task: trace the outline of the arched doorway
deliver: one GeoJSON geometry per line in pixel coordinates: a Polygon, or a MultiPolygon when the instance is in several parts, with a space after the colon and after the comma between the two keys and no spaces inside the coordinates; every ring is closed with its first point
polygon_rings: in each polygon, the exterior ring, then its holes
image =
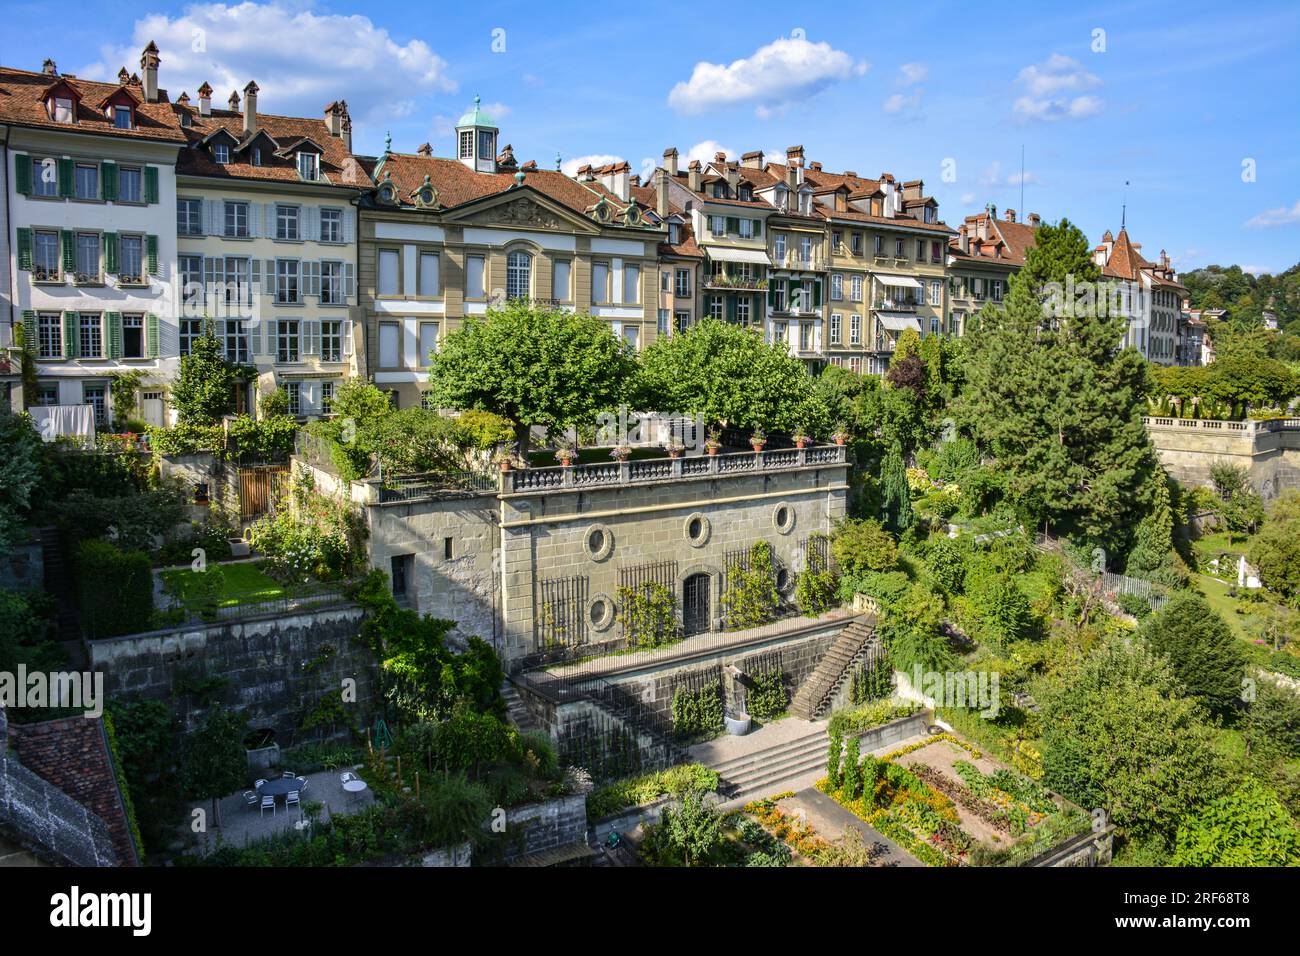
{"type": "Polygon", "coordinates": [[[683,595],[682,608],[684,633],[688,635],[705,632],[711,630],[711,614],[710,601],[711,581],[710,574],[699,572],[687,576],[683,583],[683,595]]]}

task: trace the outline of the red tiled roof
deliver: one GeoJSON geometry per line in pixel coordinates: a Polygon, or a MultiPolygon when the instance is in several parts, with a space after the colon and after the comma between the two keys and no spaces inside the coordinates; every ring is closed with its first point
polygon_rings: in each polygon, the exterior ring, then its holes
{"type": "Polygon", "coordinates": [[[54,77],[46,74],[0,67],[0,122],[29,127],[66,130],[131,139],[184,142],[184,137],[165,91],[159,90],[160,103],[143,103],[143,91],[132,83],[125,89],[140,102],[136,109],[136,121],[132,129],[119,129],[95,104],[103,103],[124,87],[118,83],[106,83],[65,76],[54,77]],[[60,82],[65,83],[81,97],[75,108],[75,122],[71,124],[57,122],[50,117],[45,104],[45,93],[60,82]]]}
{"type": "Polygon", "coordinates": [[[114,766],[110,757],[102,719],[79,716],[29,724],[9,724],[9,735],[20,762],[31,771],[58,788],[102,820],[107,825],[120,866],[134,866],[139,864],[114,766]]]}

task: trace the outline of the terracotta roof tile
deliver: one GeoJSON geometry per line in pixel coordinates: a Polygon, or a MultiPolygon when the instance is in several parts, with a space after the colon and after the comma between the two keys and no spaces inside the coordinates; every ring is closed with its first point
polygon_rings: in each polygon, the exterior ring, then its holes
{"type": "Polygon", "coordinates": [[[160,91],[159,103],[144,103],[142,90],[136,86],[124,87],[117,83],[106,83],[65,76],[54,77],[45,74],[0,67],[0,122],[29,127],[67,130],[122,138],[184,142],[184,136],[165,91],[160,91]],[[75,112],[75,122],[71,124],[53,121],[46,108],[44,94],[60,82],[65,83],[80,96],[75,112]],[[132,129],[118,129],[97,105],[105,102],[123,88],[139,101],[136,112],[136,123],[132,129]]]}

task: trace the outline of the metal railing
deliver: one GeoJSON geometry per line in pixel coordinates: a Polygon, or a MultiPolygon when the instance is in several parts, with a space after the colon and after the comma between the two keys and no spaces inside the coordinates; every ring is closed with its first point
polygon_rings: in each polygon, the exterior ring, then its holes
{"type": "Polygon", "coordinates": [[[456,471],[423,474],[384,479],[382,483],[374,482],[377,490],[379,504],[417,500],[447,495],[494,494],[499,490],[499,481],[495,475],[466,471],[456,471]]]}

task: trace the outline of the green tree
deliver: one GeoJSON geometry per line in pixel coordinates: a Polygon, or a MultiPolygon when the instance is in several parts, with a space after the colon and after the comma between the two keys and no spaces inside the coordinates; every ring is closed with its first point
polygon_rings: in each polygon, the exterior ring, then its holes
{"type": "Polygon", "coordinates": [[[759,427],[771,431],[791,431],[800,426],[814,433],[832,426],[826,405],[814,401],[813,381],[800,361],[779,344],[765,342],[758,332],[735,324],[706,319],[681,334],[657,339],[642,355],[637,391],[642,406],[700,415],[708,422],[718,422],[743,428],[759,427]]]}
{"type": "Polygon", "coordinates": [[[684,795],[679,806],[675,808],[669,807],[663,811],[661,823],[668,845],[680,852],[687,867],[692,867],[703,863],[722,841],[722,817],[706,799],[705,791],[691,790],[684,795]]]}
{"type": "Polygon", "coordinates": [[[1252,540],[1247,560],[1258,569],[1262,583],[1294,603],[1300,596],[1300,520],[1274,517],[1265,522],[1264,527],[1252,540]]]}
{"type": "Polygon", "coordinates": [[[182,744],[182,776],[184,793],[191,799],[212,801],[214,822],[217,827],[221,826],[220,799],[238,790],[246,784],[248,777],[248,763],[243,741],[246,720],[242,713],[226,709],[214,709],[199,728],[185,737],[182,744]]]}
{"type": "Polygon", "coordinates": [[[1101,278],[1084,234],[1065,219],[1058,224],[1041,226],[1023,268],[1013,279],[1002,309],[986,305],[967,343],[966,382],[960,405],[960,418],[1005,475],[1006,490],[1014,506],[1034,524],[1042,523],[1060,533],[1102,544],[1112,551],[1125,550],[1130,531],[1147,511],[1155,458],[1142,423],[1147,385],[1144,359],[1133,349],[1116,350],[1128,327],[1124,315],[1109,315],[1103,295],[1093,304],[1074,302],[1068,310],[1059,305],[1067,287],[1094,289],[1101,278]]]}
{"type": "Polygon", "coordinates": [[[462,328],[449,334],[438,352],[434,353],[429,371],[430,388],[438,407],[488,410],[511,421],[520,454],[527,457],[532,426],[564,427],[593,422],[597,414],[616,408],[624,399],[636,365],[626,348],[601,319],[538,306],[514,300],[501,309],[490,310],[484,319],[467,321],[462,328]]]}
{"type": "Polygon", "coordinates": [[[1233,792],[1210,802],[1178,826],[1173,856],[1170,862],[1176,866],[1300,866],[1300,824],[1287,813],[1274,792],[1252,778],[1246,778],[1233,792]]]}
{"type": "Polygon", "coordinates": [[[181,357],[176,377],[172,383],[170,398],[172,407],[177,411],[179,424],[211,424],[219,421],[222,416],[234,412],[236,389],[245,380],[238,366],[226,360],[223,346],[216,336],[210,323],[205,322],[201,333],[192,343],[189,353],[181,357]]]}
{"type": "Polygon", "coordinates": [[[1255,699],[1249,704],[1243,728],[1243,734],[1248,751],[1258,764],[1266,765],[1300,757],[1300,697],[1289,688],[1280,686],[1272,680],[1263,679],[1258,682],[1255,699]]]}
{"type": "Polygon", "coordinates": [[[31,494],[40,479],[41,441],[28,414],[14,412],[7,401],[0,400],[0,556],[26,537],[24,523],[32,505],[31,494]]]}
{"type": "Polygon", "coordinates": [[[894,570],[898,566],[897,546],[895,540],[876,519],[848,519],[836,529],[832,543],[832,553],[842,573],[851,576],[874,572],[886,572],[894,570]]]}
{"type": "Polygon", "coordinates": [[[902,449],[900,442],[894,442],[885,458],[882,466],[881,477],[883,492],[881,518],[886,528],[899,535],[912,524],[913,516],[910,492],[907,482],[902,449]]]}
{"type": "Polygon", "coordinates": [[[1175,675],[1189,694],[1203,699],[1210,708],[1221,712],[1230,708],[1241,695],[1245,661],[1239,643],[1224,619],[1199,596],[1183,593],[1175,596],[1162,608],[1144,621],[1138,632],[1152,650],[1168,659],[1175,675]]]}

